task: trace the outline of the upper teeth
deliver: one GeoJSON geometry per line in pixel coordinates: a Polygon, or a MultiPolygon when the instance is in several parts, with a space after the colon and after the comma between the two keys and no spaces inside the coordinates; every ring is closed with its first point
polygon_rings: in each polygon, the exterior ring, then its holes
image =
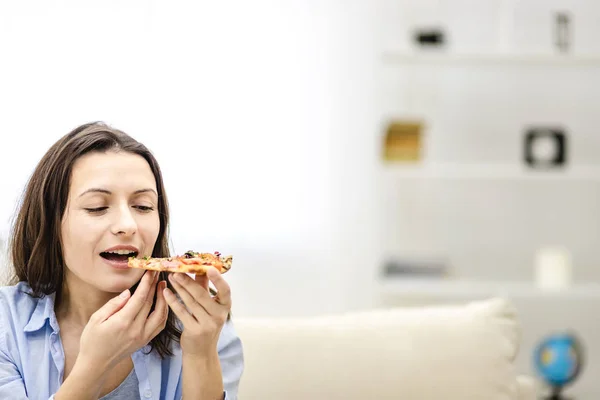
{"type": "Polygon", "coordinates": [[[116,250],[112,251],[109,251],[109,253],[112,253],[122,255],[134,254],[136,252],[129,250],[116,250]]]}

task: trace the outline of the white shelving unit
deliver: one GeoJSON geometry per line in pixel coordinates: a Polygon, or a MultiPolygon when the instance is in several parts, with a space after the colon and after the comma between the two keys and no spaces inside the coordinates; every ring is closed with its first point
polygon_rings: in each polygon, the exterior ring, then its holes
{"type": "Polygon", "coordinates": [[[488,65],[492,66],[496,65],[543,66],[596,66],[600,67],[600,56],[596,55],[544,54],[461,54],[446,53],[442,51],[438,52],[411,52],[390,51],[383,53],[383,60],[386,65],[409,65],[413,64],[430,65],[488,65]]]}
{"type": "MultiPolygon", "coordinates": [[[[566,119],[567,134],[572,135],[571,128],[593,132],[588,123],[595,115],[590,101],[580,114],[576,113],[555,115],[554,111],[580,92],[573,90],[567,99],[548,97],[548,91],[542,91],[541,99],[554,107],[535,107],[530,122],[525,102],[511,120],[512,113],[522,104],[515,102],[497,114],[488,111],[497,101],[512,102],[511,93],[522,90],[534,91],[554,76],[575,76],[584,70],[590,77],[600,72],[600,55],[552,54],[459,54],[443,51],[427,51],[417,52],[392,50],[382,53],[381,61],[389,73],[390,83],[385,92],[390,104],[388,113],[409,120],[421,120],[426,131],[423,143],[425,158],[418,162],[382,162],[379,171],[389,195],[388,205],[398,220],[398,226],[389,227],[389,252],[437,251],[450,260],[458,276],[475,277],[482,257],[467,255],[468,241],[480,227],[497,241],[503,231],[509,236],[520,227],[519,219],[541,221],[544,215],[552,215],[551,207],[557,204],[557,224],[564,223],[567,228],[565,235],[556,234],[552,240],[577,243],[573,227],[580,223],[584,232],[595,232],[591,223],[584,222],[580,210],[591,205],[600,185],[600,168],[586,144],[597,145],[597,141],[575,141],[568,137],[569,160],[566,165],[555,168],[530,167],[521,159],[520,138],[513,130],[526,128],[528,124],[555,124],[566,119]],[[510,128],[510,144],[497,140],[489,145],[501,144],[497,152],[490,151],[493,157],[488,158],[484,152],[469,157],[468,152],[486,144],[483,140],[462,149],[458,140],[469,140],[463,129],[484,129],[491,125],[498,136],[510,128]],[[501,85],[505,72],[511,84],[505,91],[496,92],[486,86],[481,90],[486,120],[470,124],[457,123],[451,119],[465,107],[463,118],[476,113],[480,85],[485,85],[488,79],[496,79],[496,87],[501,85]],[[495,218],[487,218],[485,207],[470,207],[465,198],[493,205],[497,193],[499,199],[511,200],[495,218]],[[454,143],[443,137],[444,123],[450,121],[448,131],[461,133],[454,143]],[[585,157],[577,158],[574,164],[571,159],[572,150],[584,149],[585,157]],[[456,224],[455,234],[449,239],[444,224],[456,224]],[[455,92],[459,98],[449,112],[441,108],[449,105],[455,92]],[[496,114],[503,118],[502,125],[492,126],[496,114]],[[467,229],[460,227],[460,218],[470,222],[467,229]],[[424,208],[432,204],[441,209],[430,212],[424,208]],[[449,194],[453,200],[444,204],[444,194],[449,194]],[[444,140],[451,145],[444,154],[444,140]],[[534,82],[530,87],[526,85],[528,78],[534,82]],[[438,195],[440,202],[431,201],[438,195]],[[504,215],[506,222],[497,220],[504,215]],[[537,205],[542,211],[536,214],[537,205]],[[463,85],[471,85],[463,91],[463,85]]],[[[517,269],[529,262],[523,259],[525,251],[532,253],[539,244],[534,240],[522,244],[508,240],[520,252],[507,258],[511,264],[510,276],[524,281],[518,282],[435,280],[413,280],[411,275],[402,279],[390,277],[382,280],[380,294],[398,298],[483,297],[506,294],[530,298],[550,296],[596,297],[600,303],[600,285],[575,285],[563,292],[543,291],[517,269]]],[[[489,263],[496,268],[503,256],[499,251],[489,256],[495,258],[489,263]]],[[[535,226],[526,229],[532,238],[543,229],[535,226]]],[[[590,254],[583,254],[583,263],[589,262],[590,254]]],[[[551,235],[540,235],[545,241],[551,235]]],[[[536,96],[527,96],[528,101],[536,96]]]]}
{"type": "Polygon", "coordinates": [[[404,164],[391,162],[383,166],[384,175],[390,179],[427,180],[484,180],[488,179],[501,180],[533,180],[537,181],[544,180],[565,180],[585,182],[600,183],[600,166],[569,166],[559,169],[534,169],[523,165],[481,164],[404,164]]]}
{"type": "MultiPolygon", "coordinates": [[[[600,182],[600,165],[579,166],[571,165],[555,169],[531,168],[518,161],[512,164],[434,163],[425,160],[417,164],[385,162],[382,168],[386,177],[393,179],[424,180],[478,180],[491,179],[495,180],[532,181],[554,180],[559,181],[600,182]]],[[[590,54],[518,54],[500,53],[478,54],[458,54],[443,50],[418,51],[401,51],[389,50],[382,53],[383,64],[392,68],[415,67],[429,67],[433,66],[446,67],[456,66],[467,67],[526,67],[530,66],[547,67],[600,67],[600,55],[590,54]]],[[[415,83],[409,82],[410,92],[416,91],[415,83]]]]}
{"type": "MultiPolygon", "coordinates": [[[[426,278],[414,277],[382,277],[377,285],[381,307],[415,306],[469,301],[493,297],[503,297],[511,300],[516,306],[522,331],[521,346],[517,361],[518,369],[527,373],[534,373],[531,368],[531,354],[542,336],[554,331],[573,330],[580,336],[586,347],[586,357],[591,360],[600,360],[600,349],[597,338],[598,322],[593,318],[600,303],[600,283],[575,283],[560,290],[543,289],[537,286],[527,271],[511,281],[460,278],[463,273],[459,270],[455,277],[426,278]]],[[[550,76],[576,76],[581,73],[590,78],[600,71],[600,54],[493,54],[458,54],[447,51],[418,51],[388,49],[381,56],[381,62],[391,77],[397,71],[402,77],[394,76],[391,84],[401,84],[408,110],[401,110],[413,118],[427,120],[434,117],[426,113],[434,108],[428,108],[426,102],[436,98],[436,81],[445,84],[454,74],[463,80],[472,70],[475,77],[472,84],[481,84],[485,78],[498,79],[506,72],[513,87],[521,88],[521,77],[538,77],[547,68],[550,76]]],[[[381,166],[381,175],[395,187],[407,182],[408,191],[421,186],[412,184],[417,181],[427,182],[424,186],[453,187],[454,180],[461,183],[458,187],[472,189],[470,185],[461,185],[466,181],[473,181],[473,187],[484,181],[494,181],[501,185],[507,182],[557,182],[556,191],[562,190],[563,182],[578,182],[577,189],[600,183],[600,168],[588,154],[584,165],[570,164],[556,169],[530,168],[512,152],[498,164],[473,161],[462,163],[443,163],[425,158],[420,164],[386,163],[381,166]]],[[[592,362],[574,388],[568,390],[569,395],[578,398],[597,398],[597,365],[592,362]]],[[[581,117],[594,117],[591,108],[584,108],[581,117]]],[[[420,203],[417,197],[401,204],[411,206],[420,203]]],[[[523,199],[533,198],[538,192],[533,190],[523,195],[523,199]]],[[[573,213],[582,222],[580,213],[568,208],[563,214],[573,213]]],[[[542,123],[539,112],[532,116],[533,123],[542,123]]],[[[584,224],[583,231],[594,232],[590,224],[584,224]]],[[[457,86],[447,85],[443,89],[458,91],[457,86]]],[[[555,122],[552,113],[547,112],[549,123],[555,122]]],[[[422,220],[416,218],[407,222],[416,225],[422,220]]],[[[543,97],[543,101],[552,102],[553,98],[543,97]]],[[[541,85],[541,79],[534,80],[534,84],[541,85]]],[[[473,104],[472,90],[468,99],[473,104]]],[[[490,264],[499,265],[494,258],[490,264]]],[[[556,119],[560,120],[565,117],[559,114],[556,119]]],[[[398,190],[398,197],[406,193],[398,190]]],[[[451,159],[460,160],[452,153],[451,159]]],[[[511,227],[518,226],[513,219],[511,227]]],[[[576,206],[577,202],[564,202],[576,206]]],[[[579,93],[574,89],[569,95],[579,93]]],[[[595,188],[588,193],[598,193],[595,188]]],[[[579,142],[580,149],[586,142],[579,142]]],[[[493,253],[490,258],[499,256],[493,253]]]]}
{"type": "Polygon", "coordinates": [[[600,283],[575,284],[563,289],[544,289],[536,286],[533,282],[519,281],[511,282],[456,279],[430,278],[389,278],[381,281],[380,286],[380,293],[385,297],[408,299],[412,298],[421,299],[469,299],[484,298],[496,296],[505,296],[509,298],[534,298],[547,297],[592,298],[600,301],[600,283]]]}

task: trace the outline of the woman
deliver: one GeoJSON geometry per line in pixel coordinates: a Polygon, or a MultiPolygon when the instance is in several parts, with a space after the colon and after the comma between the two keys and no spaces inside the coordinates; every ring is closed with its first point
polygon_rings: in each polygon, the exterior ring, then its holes
{"type": "Polygon", "coordinates": [[[0,289],[0,399],[168,399],[235,399],[243,367],[242,345],[228,317],[231,306],[230,287],[214,267],[207,275],[191,278],[184,273],[169,274],[126,268],[128,255],[163,257],[169,256],[167,232],[169,213],[162,177],[157,161],[146,147],[124,133],[101,123],[92,123],[78,127],[55,143],[43,157],[29,181],[13,228],[10,251],[15,273],[12,285],[0,289]],[[208,280],[214,284],[219,298],[210,295],[208,280]]]}

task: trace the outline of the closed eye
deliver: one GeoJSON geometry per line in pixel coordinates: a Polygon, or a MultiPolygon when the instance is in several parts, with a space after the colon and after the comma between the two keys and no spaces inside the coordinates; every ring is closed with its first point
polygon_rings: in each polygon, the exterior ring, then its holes
{"type": "Polygon", "coordinates": [[[154,210],[154,208],[150,206],[146,206],[138,205],[133,207],[143,212],[150,212],[154,210]]]}
{"type": "Polygon", "coordinates": [[[108,209],[108,207],[98,207],[96,208],[85,208],[86,211],[90,213],[100,213],[108,209]]]}

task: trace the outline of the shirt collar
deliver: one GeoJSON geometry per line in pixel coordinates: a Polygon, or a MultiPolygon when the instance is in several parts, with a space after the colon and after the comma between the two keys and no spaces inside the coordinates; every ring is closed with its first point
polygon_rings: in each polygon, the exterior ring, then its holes
{"type": "Polygon", "coordinates": [[[35,309],[23,330],[27,333],[38,331],[45,326],[46,320],[50,320],[50,324],[54,331],[58,331],[58,325],[56,322],[56,318],[54,308],[55,293],[54,293],[35,299],[37,302],[35,309]]]}

